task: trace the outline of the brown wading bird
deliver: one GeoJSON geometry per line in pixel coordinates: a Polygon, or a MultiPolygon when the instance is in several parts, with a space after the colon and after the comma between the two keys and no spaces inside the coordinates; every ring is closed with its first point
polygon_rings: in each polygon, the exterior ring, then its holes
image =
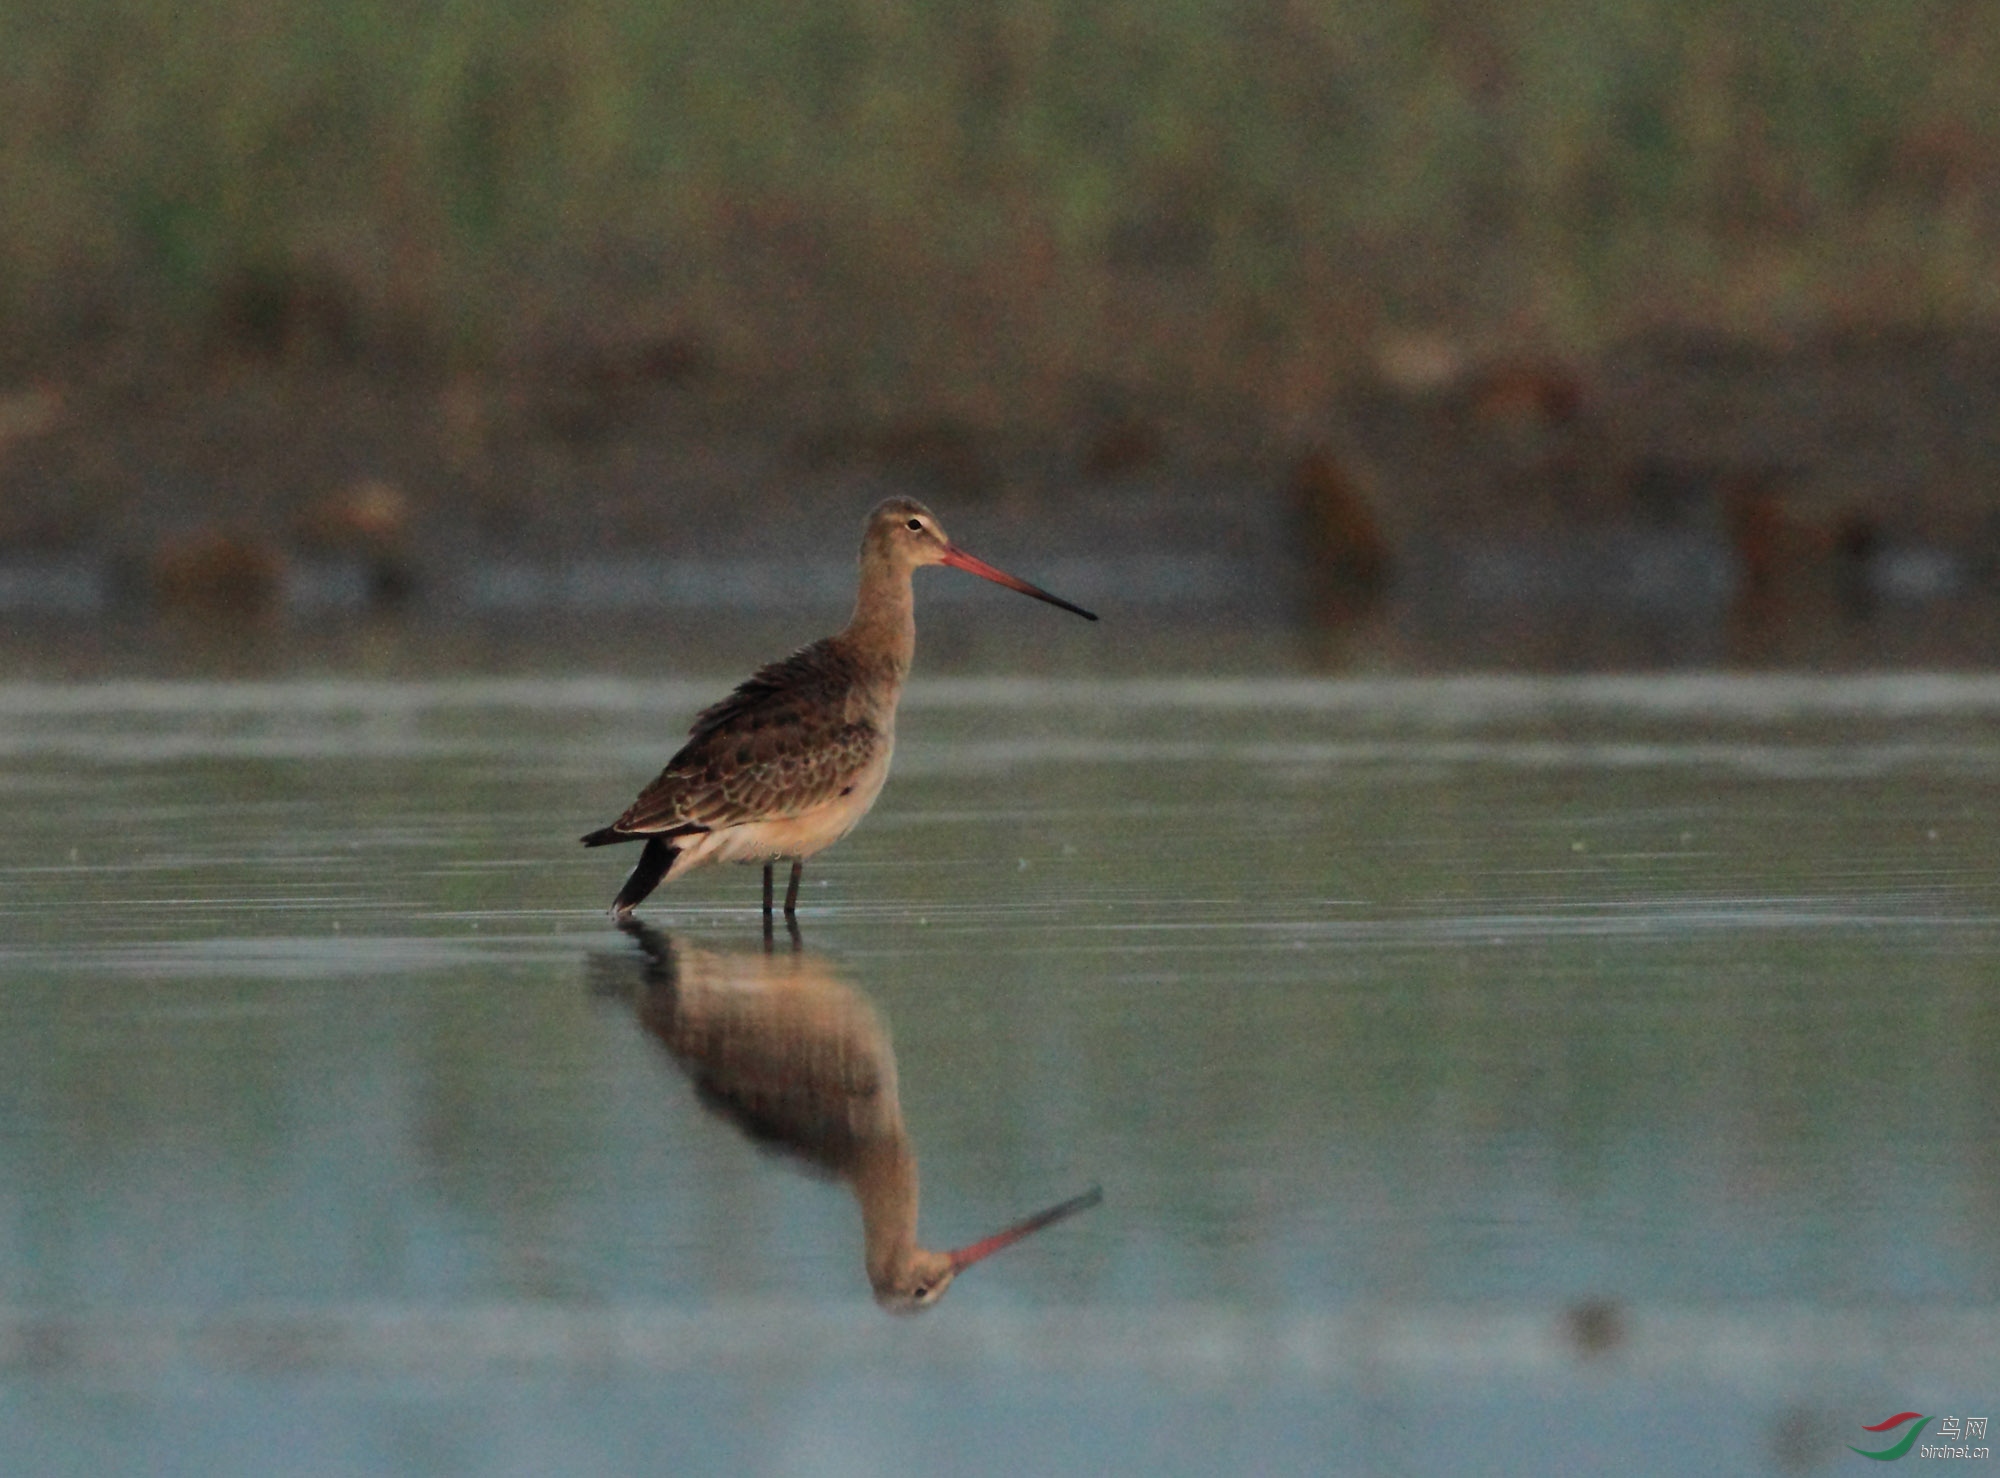
{"type": "Polygon", "coordinates": [[[645,850],[612,904],[613,915],[625,917],[662,882],[714,861],[764,862],[763,909],[768,924],[772,909],[774,860],[793,859],[783,913],[793,921],[804,860],[838,841],[869,811],[886,779],[893,749],[896,706],[915,651],[912,574],[920,566],[941,564],[962,569],[1095,621],[1095,615],[979,560],[951,544],[929,509],[909,498],[892,498],[875,507],[867,521],[860,554],[860,586],[853,615],[846,628],[761,669],[723,700],[698,714],[687,742],[618,820],[581,838],[586,847],[643,840],[645,850]]]}
{"type": "MultiPolygon", "coordinates": [[[[847,1184],[861,1206],[866,1273],[878,1303],[893,1313],[913,1313],[935,1304],[958,1273],[1019,1240],[1101,1201],[1096,1187],[979,1241],[953,1251],[933,1251],[917,1244],[919,1182],[916,1154],[900,1113],[894,1053],[885,1027],[865,997],[835,975],[825,960],[809,952],[718,952],[681,945],[634,919],[619,925],[639,943],[637,1007],[640,1022],[690,1075],[704,1104],[757,1140],[847,1184]]],[[[593,964],[594,988],[609,995],[627,993],[633,962],[628,956],[597,956],[593,964]]]]}

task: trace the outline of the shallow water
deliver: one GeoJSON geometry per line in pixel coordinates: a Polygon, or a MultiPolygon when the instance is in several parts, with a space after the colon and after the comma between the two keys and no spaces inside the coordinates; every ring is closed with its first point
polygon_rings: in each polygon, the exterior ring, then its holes
{"type": "Polygon", "coordinates": [[[0,684],[0,1445],[34,1471],[249,1473],[1003,1472],[1806,1471],[1840,1465],[1894,1411],[1988,1415],[2000,1388],[2000,681],[1969,678],[1080,683],[919,679],[906,703],[895,776],[866,824],[806,871],[801,952],[762,953],[754,870],[711,870],[661,890],[645,912],[676,952],[752,993],[803,967],[885,1026],[931,1245],[959,1245],[1095,1182],[1104,1202],[967,1271],[934,1312],[898,1321],[872,1305],[855,1198],[700,1102],[700,1066],[643,1027],[648,961],[601,913],[631,857],[575,846],[650,777],[714,682],[0,684]]]}

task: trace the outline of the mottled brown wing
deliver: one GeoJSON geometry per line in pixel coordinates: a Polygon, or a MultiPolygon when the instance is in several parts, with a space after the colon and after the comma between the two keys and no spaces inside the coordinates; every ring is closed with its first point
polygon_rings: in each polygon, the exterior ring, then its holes
{"type": "Polygon", "coordinates": [[[879,754],[887,739],[873,723],[846,717],[854,677],[838,652],[817,644],[763,669],[697,717],[689,740],[614,826],[617,831],[648,834],[703,828],[711,830],[747,821],[795,816],[834,798],[879,754]]]}
{"type": "Polygon", "coordinates": [[[764,1147],[784,1151],[820,1174],[844,1174],[868,1142],[902,1134],[895,1061],[887,1030],[866,998],[842,981],[818,955],[710,951],[677,943],[656,932],[633,928],[643,950],[640,966],[639,1019],[691,1076],[705,1105],[732,1122],[764,1147]]]}
{"type": "Polygon", "coordinates": [[[725,1031],[695,1043],[699,1052],[682,1055],[706,1108],[723,1115],[762,1146],[787,1153],[823,1173],[842,1174],[867,1142],[901,1127],[892,1076],[885,1080],[877,1042],[854,1032],[780,1033],[753,1030],[747,1037],[725,1031]]]}

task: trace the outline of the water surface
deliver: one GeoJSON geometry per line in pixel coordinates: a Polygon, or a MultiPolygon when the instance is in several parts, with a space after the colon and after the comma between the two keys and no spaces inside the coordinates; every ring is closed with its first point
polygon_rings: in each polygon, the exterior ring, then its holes
{"type": "MultiPolygon", "coordinates": [[[[651,776],[717,681],[0,685],[0,1442],[39,1471],[482,1473],[1041,1471],[1806,1471],[1850,1461],[1861,1427],[1902,1409],[1982,1415],[2000,1394],[2000,727],[2000,682],[1974,678],[1072,683],[919,679],[906,703],[895,773],[873,816],[805,875],[802,955],[885,1026],[921,1181],[925,1240],[954,1246],[1095,1182],[1104,1203],[968,1271],[932,1313],[898,1321],[871,1302],[855,1198],[712,1112],[615,982],[641,954],[601,913],[630,858],[575,845],[651,776]]],[[[663,888],[645,913],[681,949],[758,956],[755,871],[723,868],[663,888]]]]}

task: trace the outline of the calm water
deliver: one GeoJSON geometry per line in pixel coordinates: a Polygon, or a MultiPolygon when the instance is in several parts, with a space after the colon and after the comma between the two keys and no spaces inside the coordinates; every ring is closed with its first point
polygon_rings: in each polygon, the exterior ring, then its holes
{"type": "Polygon", "coordinates": [[[1083,683],[919,679],[906,705],[896,772],[873,817],[807,872],[801,949],[762,953],[754,870],[710,870],[654,896],[652,956],[602,915],[631,857],[575,846],[651,776],[717,682],[0,686],[0,1445],[7,1473],[367,1474],[1081,1472],[1834,1471],[1895,1411],[2000,1417],[2000,680],[1083,683]],[[701,1101],[702,1064],[645,1027],[662,951],[752,1004],[810,987],[879,1024],[921,1184],[924,1241],[953,1247],[1095,1183],[1104,1202],[967,1272],[931,1313],[895,1320],[871,1302],[856,1199],[701,1101]]]}

